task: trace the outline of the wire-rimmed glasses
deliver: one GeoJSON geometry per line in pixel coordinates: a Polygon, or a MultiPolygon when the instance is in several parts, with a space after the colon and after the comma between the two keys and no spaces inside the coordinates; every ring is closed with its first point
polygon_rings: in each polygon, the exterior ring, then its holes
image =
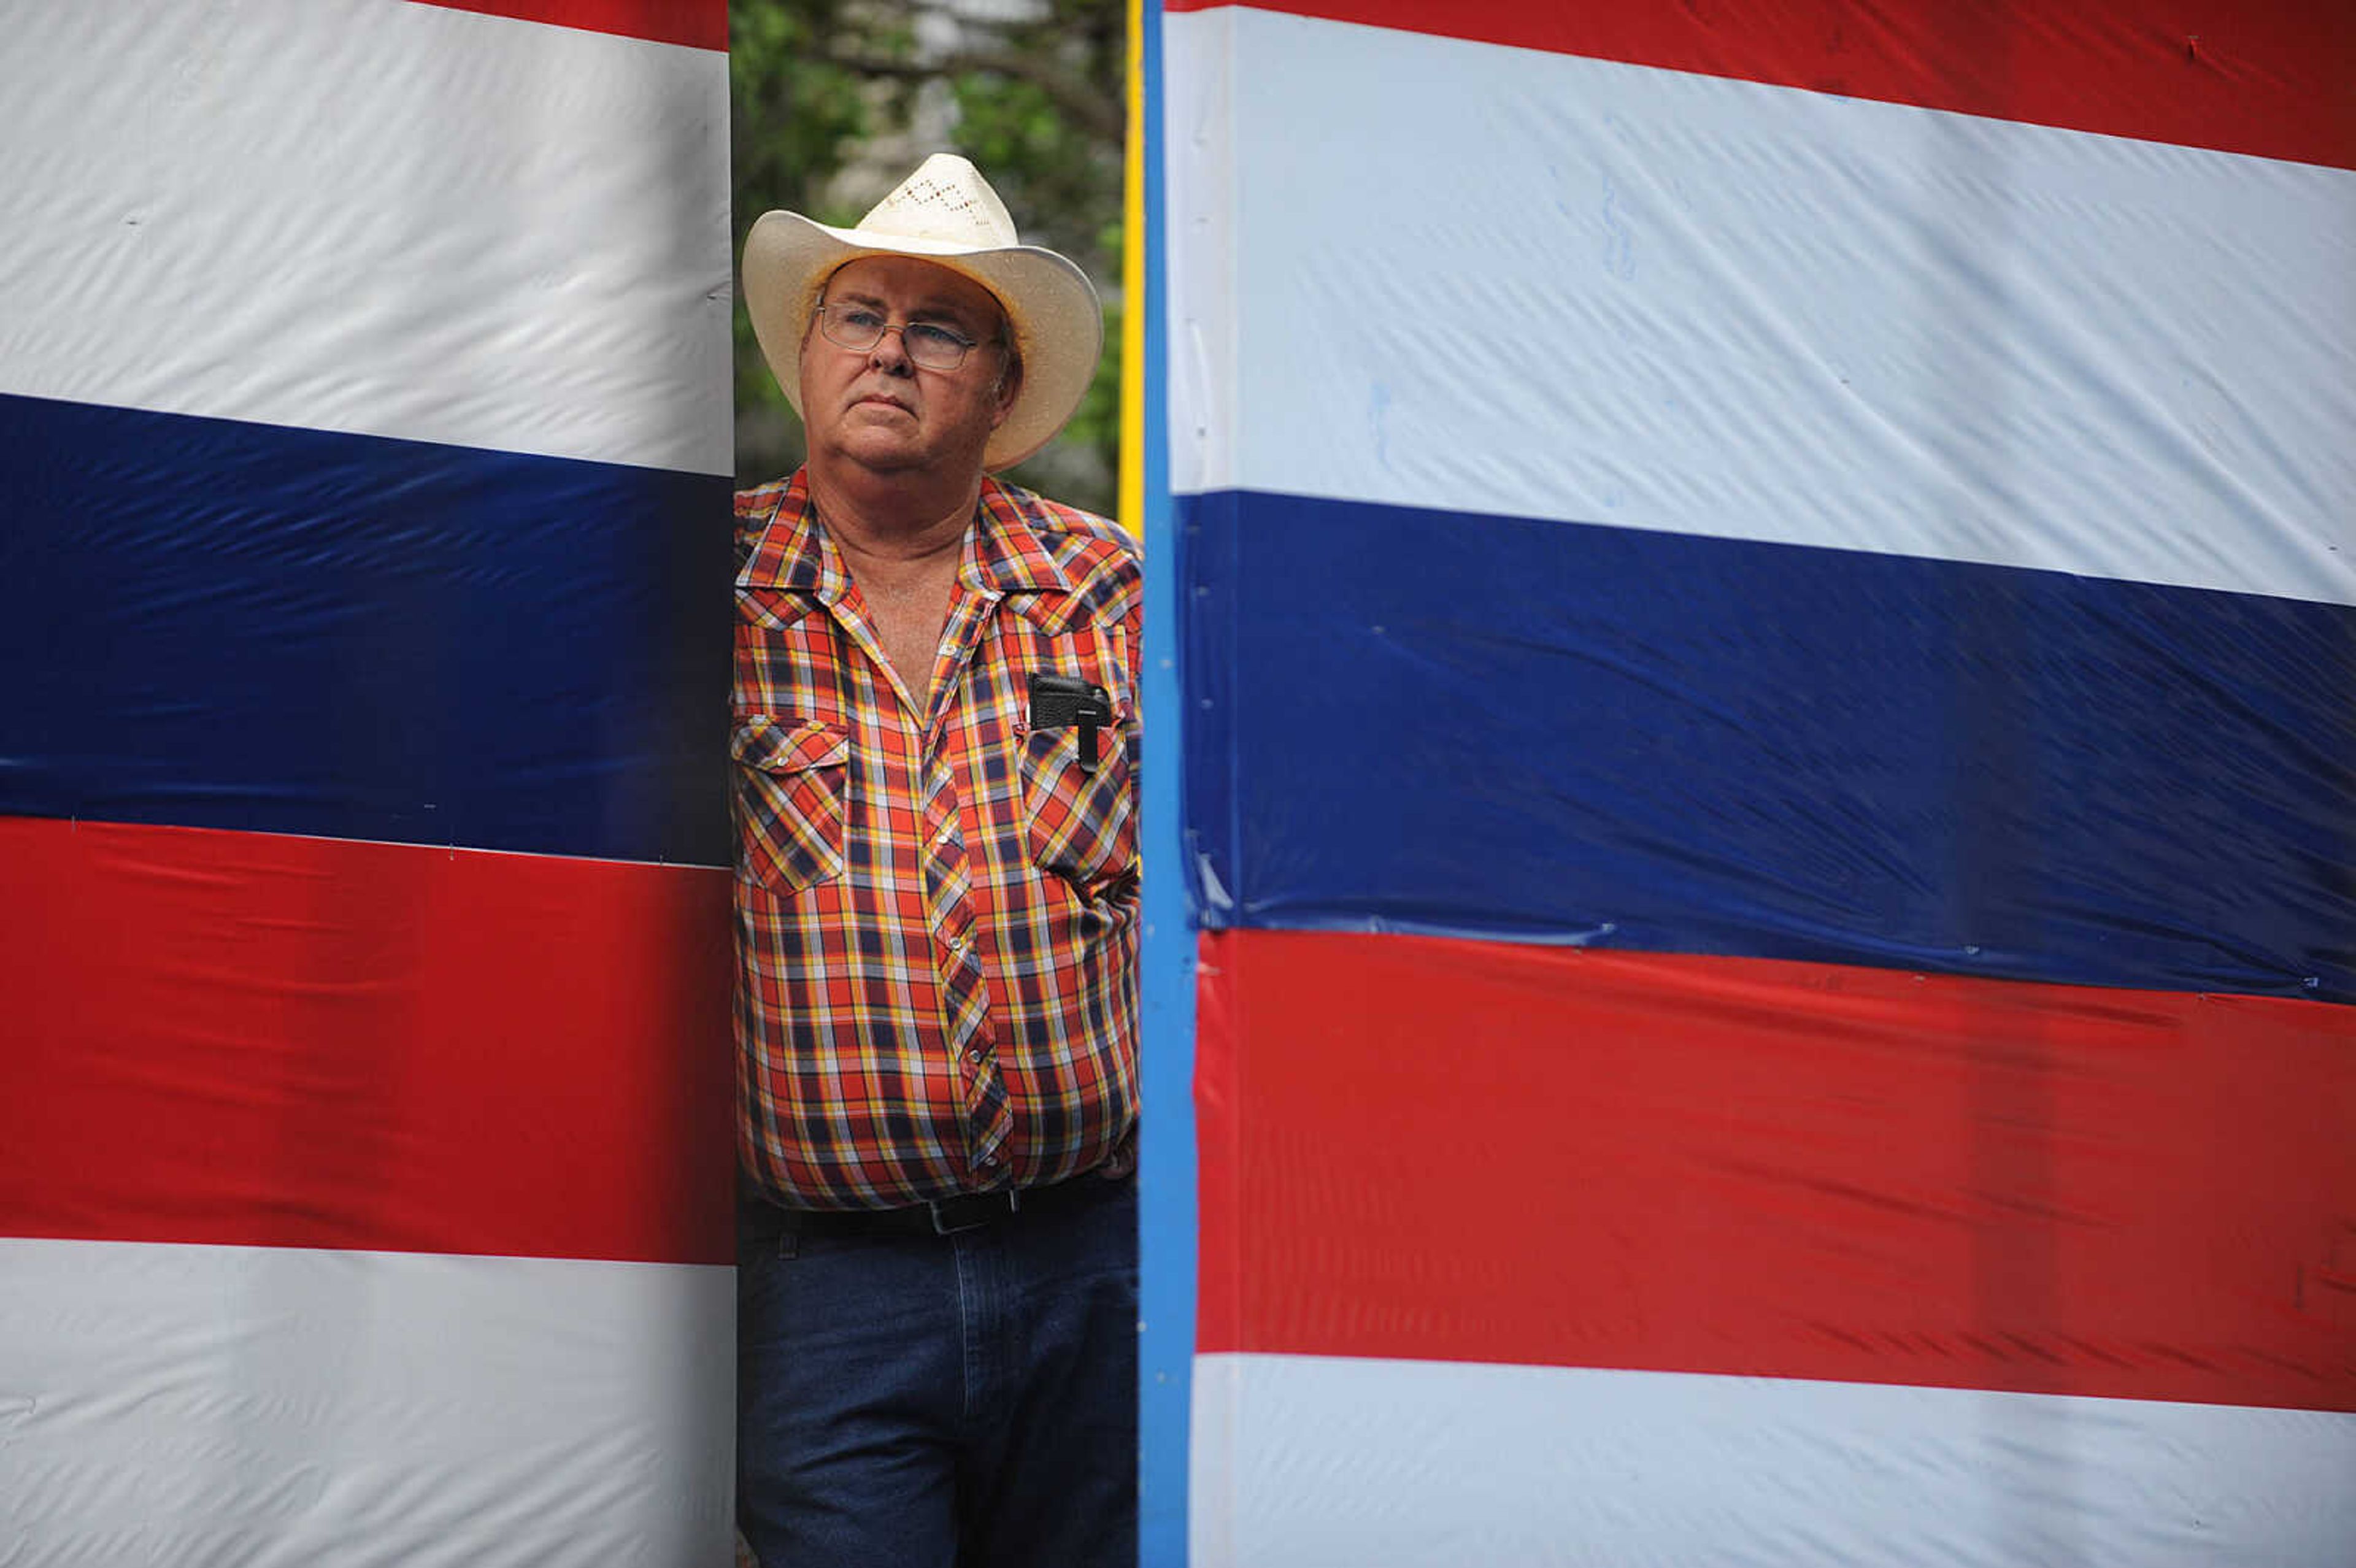
{"type": "Polygon", "coordinates": [[[819,330],[829,341],[849,351],[870,352],[888,332],[899,332],[907,358],[919,368],[938,371],[958,369],[977,342],[947,326],[932,322],[913,322],[894,325],[883,313],[866,304],[821,304],[818,312],[819,330]]]}

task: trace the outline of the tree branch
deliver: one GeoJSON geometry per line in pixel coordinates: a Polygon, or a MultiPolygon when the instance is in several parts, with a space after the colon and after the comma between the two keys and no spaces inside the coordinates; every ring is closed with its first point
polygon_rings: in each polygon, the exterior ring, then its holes
{"type": "Polygon", "coordinates": [[[1094,135],[1119,145],[1125,133],[1126,104],[1108,98],[1085,79],[1039,56],[1004,48],[969,48],[955,51],[933,60],[919,62],[830,49],[824,57],[831,63],[865,75],[895,80],[924,80],[970,71],[991,72],[1031,83],[1040,89],[1072,120],[1094,135]]]}

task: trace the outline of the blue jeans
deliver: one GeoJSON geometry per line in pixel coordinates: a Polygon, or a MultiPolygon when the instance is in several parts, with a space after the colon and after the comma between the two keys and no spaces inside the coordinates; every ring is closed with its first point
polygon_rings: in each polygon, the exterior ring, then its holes
{"type": "Polygon", "coordinates": [[[1133,1179],[1102,1186],[1086,1205],[1039,1215],[1024,1213],[948,1237],[781,1236],[770,1212],[746,1207],[739,1222],[738,1505],[740,1529],[766,1568],[1131,1568],[1136,1563],[1137,1217],[1133,1179]]]}

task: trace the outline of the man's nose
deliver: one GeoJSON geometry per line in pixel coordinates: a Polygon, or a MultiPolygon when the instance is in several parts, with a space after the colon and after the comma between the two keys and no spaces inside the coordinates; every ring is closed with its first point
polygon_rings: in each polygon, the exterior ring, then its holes
{"type": "Polygon", "coordinates": [[[870,351],[871,361],[888,374],[908,375],[913,373],[914,366],[905,350],[904,325],[886,326],[870,351]]]}

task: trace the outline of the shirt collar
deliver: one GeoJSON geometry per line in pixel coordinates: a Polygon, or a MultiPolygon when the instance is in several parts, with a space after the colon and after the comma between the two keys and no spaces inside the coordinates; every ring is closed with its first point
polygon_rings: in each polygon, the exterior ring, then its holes
{"type": "Polygon", "coordinates": [[[848,582],[838,555],[818,522],[808,493],[807,468],[798,470],[781,492],[771,514],[764,523],[736,579],[739,588],[778,588],[812,592],[830,603],[839,599],[848,582]]]}
{"type": "Polygon", "coordinates": [[[1069,593],[1072,585],[1067,576],[1041,542],[1017,492],[985,475],[976,508],[974,527],[969,531],[966,556],[959,573],[969,587],[995,596],[1069,593]]]}
{"type": "MultiPolygon", "coordinates": [[[[1015,491],[985,475],[965,543],[958,576],[968,588],[994,597],[1069,593],[1070,580],[1040,541],[1015,491]]],[[[830,604],[840,598],[849,583],[837,551],[819,523],[809,497],[806,468],[797,471],[784,489],[737,576],[738,587],[787,589],[812,592],[830,604]]]]}

